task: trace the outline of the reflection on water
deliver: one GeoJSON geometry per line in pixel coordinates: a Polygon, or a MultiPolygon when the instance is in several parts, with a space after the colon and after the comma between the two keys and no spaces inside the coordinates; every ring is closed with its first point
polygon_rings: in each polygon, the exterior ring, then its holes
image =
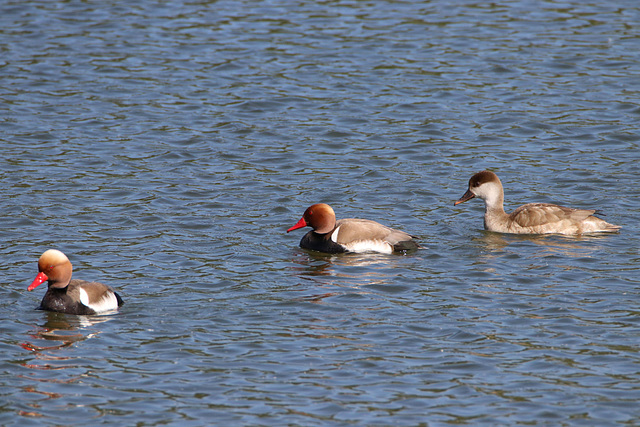
{"type": "Polygon", "coordinates": [[[396,260],[402,255],[372,253],[358,254],[326,254],[305,251],[298,254],[291,262],[296,265],[289,268],[302,277],[327,276],[354,279],[353,286],[360,286],[384,283],[392,277],[398,274],[397,268],[399,264],[396,260]]]}
{"type": "Polygon", "coordinates": [[[24,265],[52,244],[77,254],[79,272],[105,277],[127,296],[129,314],[114,319],[31,312],[36,296],[2,286],[3,364],[7,368],[0,384],[0,425],[24,425],[36,417],[48,424],[66,425],[90,422],[119,425],[231,424],[442,425],[557,425],[568,419],[590,425],[639,424],[638,349],[638,274],[637,231],[630,225],[620,235],[574,238],[499,235],[474,231],[483,206],[452,212],[450,199],[457,199],[471,172],[491,167],[512,177],[513,197],[549,202],[562,193],[568,206],[588,200],[610,212],[612,223],[635,224],[638,211],[638,103],[640,63],[636,28],[628,22],[639,12],[637,2],[536,2],[516,0],[504,3],[380,1],[372,8],[368,2],[208,2],[136,2],[135,7],[97,8],[93,2],[11,1],[0,14],[2,133],[2,267],[9,284],[24,281],[24,265]],[[311,199],[343,206],[342,217],[368,217],[420,235],[427,248],[406,256],[369,254],[321,255],[294,249],[298,241],[283,231],[311,199]]]}
{"type": "Polygon", "coordinates": [[[500,256],[505,256],[499,251],[503,251],[513,244],[530,243],[536,245],[532,250],[534,257],[541,257],[556,254],[573,258],[587,257],[601,249],[597,244],[586,245],[585,243],[594,243],[603,238],[612,237],[608,235],[569,236],[559,235],[530,235],[504,234],[487,231],[483,231],[471,240],[479,245],[483,250],[482,256],[488,258],[500,256]]]}
{"type": "MultiPolygon", "coordinates": [[[[64,398],[63,393],[40,390],[38,384],[64,384],[75,383],[83,377],[82,373],[74,373],[62,375],[50,375],[51,371],[73,370],[77,366],[72,361],[73,357],[66,355],[64,351],[75,343],[96,337],[100,332],[87,329],[100,323],[108,321],[113,316],[107,315],[85,316],[78,316],[52,312],[46,312],[46,320],[42,326],[38,326],[34,331],[29,331],[29,340],[20,344],[22,348],[31,352],[35,359],[20,365],[34,371],[29,375],[18,375],[37,383],[33,385],[26,385],[20,388],[25,392],[42,395],[49,399],[64,398]]],[[[35,411],[20,411],[21,416],[36,417],[42,416],[35,411]]],[[[29,404],[37,409],[41,402],[29,404]]]]}
{"type": "Polygon", "coordinates": [[[402,274],[401,261],[404,255],[394,254],[364,253],[327,254],[311,251],[301,250],[292,260],[292,266],[288,268],[296,276],[304,281],[313,281],[313,287],[320,285],[331,290],[329,292],[296,298],[299,301],[305,301],[318,303],[327,298],[337,296],[345,293],[366,295],[372,293],[365,288],[374,285],[388,285],[396,278],[402,274]]]}
{"type": "Polygon", "coordinates": [[[77,316],[54,312],[46,312],[47,318],[46,322],[35,331],[30,333],[30,337],[36,340],[59,341],[61,344],[50,346],[42,346],[27,342],[21,345],[25,349],[39,353],[45,351],[59,349],[72,345],[73,343],[95,337],[100,332],[87,332],[82,330],[100,323],[108,321],[113,314],[107,313],[101,315],[87,316],[77,316]]]}

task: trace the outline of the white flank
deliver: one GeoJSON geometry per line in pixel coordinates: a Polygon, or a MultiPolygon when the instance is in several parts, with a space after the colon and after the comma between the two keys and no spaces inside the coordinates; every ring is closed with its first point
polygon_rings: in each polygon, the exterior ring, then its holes
{"type": "MultiPolygon", "coordinates": [[[[344,243],[340,243],[347,251],[357,253],[372,252],[376,252],[389,254],[393,253],[393,247],[387,242],[380,240],[359,240],[361,241],[356,241],[345,244],[344,243]]],[[[334,231],[331,236],[331,240],[337,244],[337,238],[340,228],[341,227],[337,227],[334,231]]]]}
{"type": "Polygon", "coordinates": [[[88,295],[84,289],[80,288],[79,290],[80,296],[80,300],[82,304],[92,309],[97,313],[114,310],[118,308],[118,304],[116,296],[113,292],[109,292],[105,293],[103,297],[98,301],[94,303],[89,303],[89,299],[88,295]]]}
{"type": "Polygon", "coordinates": [[[343,245],[348,251],[357,253],[370,252],[374,252],[390,254],[393,253],[393,247],[387,242],[379,240],[362,240],[343,245]]]}
{"type": "Polygon", "coordinates": [[[118,304],[116,296],[113,292],[107,292],[100,301],[89,306],[98,313],[108,311],[114,310],[118,309],[118,304]]]}

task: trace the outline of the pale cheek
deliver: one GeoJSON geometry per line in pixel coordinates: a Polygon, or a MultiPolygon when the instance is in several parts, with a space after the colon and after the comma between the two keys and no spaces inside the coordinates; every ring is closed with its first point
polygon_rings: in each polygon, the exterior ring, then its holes
{"type": "Polygon", "coordinates": [[[486,203],[486,204],[491,206],[499,203],[500,195],[501,193],[499,188],[492,184],[487,183],[473,189],[473,193],[479,198],[483,199],[486,203]]]}

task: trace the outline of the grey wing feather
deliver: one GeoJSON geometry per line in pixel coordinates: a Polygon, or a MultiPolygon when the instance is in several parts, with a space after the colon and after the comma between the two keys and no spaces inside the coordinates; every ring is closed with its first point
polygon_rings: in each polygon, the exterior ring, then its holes
{"type": "Polygon", "coordinates": [[[345,244],[356,241],[367,240],[382,240],[394,245],[404,241],[410,240],[413,236],[400,230],[393,229],[371,220],[350,218],[337,221],[336,226],[340,228],[337,238],[337,243],[345,244]]]}
{"type": "Polygon", "coordinates": [[[516,209],[510,216],[514,222],[523,227],[533,227],[546,224],[550,224],[569,219],[576,221],[582,221],[595,213],[595,210],[589,210],[575,209],[551,204],[541,203],[530,203],[522,206],[516,209]]]}

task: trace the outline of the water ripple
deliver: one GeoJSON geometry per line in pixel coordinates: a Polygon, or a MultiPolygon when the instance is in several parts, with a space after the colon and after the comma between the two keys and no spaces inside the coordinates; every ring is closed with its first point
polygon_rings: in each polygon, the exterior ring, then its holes
{"type": "Polygon", "coordinates": [[[2,287],[4,381],[0,381],[1,425],[42,423],[76,425],[82,420],[108,424],[235,424],[366,425],[466,424],[605,425],[639,423],[638,396],[637,211],[638,49],[632,25],[640,9],[634,2],[541,4],[517,1],[508,4],[384,2],[377,3],[259,2],[96,4],[84,2],[9,2],[3,5],[0,20],[1,179],[3,200],[0,233],[7,285],[2,287]],[[498,171],[505,186],[508,210],[530,200],[597,209],[624,228],[620,235],[573,238],[499,235],[482,231],[482,203],[453,206],[473,172],[487,167],[498,171]],[[310,203],[331,202],[339,217],[368,217],[417,235],[424,248],[408,255],[319,255],[298,248],[303,231],[285,233],[310,203]],[[90,318],[35,311],[44,290],[26,292],[41,253],[52,246],[70,255],[76,278],[99,280],[116,287],[126,301],[120,313],[90,318]]]}

